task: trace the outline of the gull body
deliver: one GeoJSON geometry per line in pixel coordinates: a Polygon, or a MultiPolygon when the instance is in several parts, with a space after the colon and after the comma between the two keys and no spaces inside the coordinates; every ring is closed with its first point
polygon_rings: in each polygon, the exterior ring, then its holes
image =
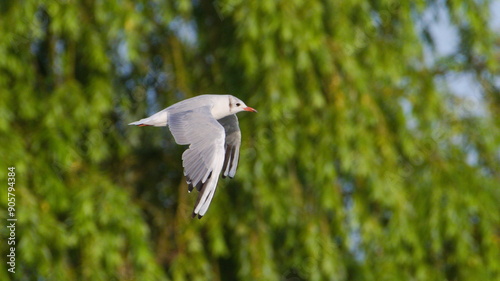
{"type": "Polygon", "coordinates": [[[206,212],[210,204],[216,189],[219,176],[222,171],[224,177],[234,177],[237,168],[239,157],[239,150],[241,142],[241,134],[236,113],[243,111],[258,112],[254,109],[247,106],[239,99],[230,95],[200,95],[174,104],[156,113],[151,116],[129,124],[129,125],[162,127],[168,126],[176,142],[181,145],[189,145],[188,149],[182,155],[184,171],[188,185],[189,193],[195,188],[200,192],[192,214],[201,218],[206,212]]]}

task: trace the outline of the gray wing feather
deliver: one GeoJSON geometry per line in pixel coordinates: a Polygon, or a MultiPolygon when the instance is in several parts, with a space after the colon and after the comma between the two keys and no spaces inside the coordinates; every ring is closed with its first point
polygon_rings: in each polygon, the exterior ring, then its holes
{"type": "Polygon", "coordinates": [[[239,153],[241,142],[241,132],[239,126],[238,118],[234,115],[230,115],[218,120],[218,121],[224,128],[226,136],[225,141],[225,151],[224,164],[222,170],[222,176],[224,177],[228,176],[233,179],[238,165],[239,157],[239,153]]]}
{"type": "Polygon", "coordinates": [[[184,171],[190,192],[195,186],[200,192],[192,215],[203,216],[207,210],[214,195],[218,180],[224,161],[224,147],[225,131],[219,122],[213,118],[210,111],[210,107],[206,106],[197,109],[169,114],[168,119],[168,125],[175,140],[178,144],[185,145],[189,144],[189,148],[182,155],[184,171]]]}

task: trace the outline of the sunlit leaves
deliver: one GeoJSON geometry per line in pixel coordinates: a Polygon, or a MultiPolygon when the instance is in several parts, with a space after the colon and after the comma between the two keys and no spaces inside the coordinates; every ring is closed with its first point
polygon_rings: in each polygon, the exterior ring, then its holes
{"type": "Polygon", "coordinates": [[[494,33],[488,29],[488,1],[411,2],[391,1],[257,1],[223,0],[214,2],[204,1],[30,1],[9,5],[0,18],[0,108],[1,156],[5,163],[16,165],[19,172],[21,270],[30,279],[91,279],[162,280],[168,277],[177,280],[272,280],[300,278],[307,280],[441,280],[498,279],[500,252],[498,233],[498,151],[499,139],[495,84],[498,68],[494,33]],[[196,194],[186,195],[180,158],[184,148],[176,146],[166,129],[126,127],[127,123],[189,96],[210,93],[231,93],[243,99],[260,113],[239,115],[243,138],[239,170],[234,180],[222,179],[210,210],[201,221],[188,219],[196,194]],[[460,48],[447,57],[425,62],[424,44],[436,43],[422,27],[432,24],[422,15],[434,8],[448,14],[460,37],[460,48]],[[465,100],[454,97],[435,75],[468,72],[484,93],[485,112],[479,116],[469,114],[465,100]]]}

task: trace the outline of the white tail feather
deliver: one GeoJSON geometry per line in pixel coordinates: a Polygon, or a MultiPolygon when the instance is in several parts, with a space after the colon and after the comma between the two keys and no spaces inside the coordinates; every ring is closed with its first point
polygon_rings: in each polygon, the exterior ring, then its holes
{"type": "Polygon", "coordinates": [[[151,126],[162,127],[167,126],[167,120],[168,114],[166,110],[163,110],[149,117],[128,124],[128,125],[147,126],[151,126]]]}

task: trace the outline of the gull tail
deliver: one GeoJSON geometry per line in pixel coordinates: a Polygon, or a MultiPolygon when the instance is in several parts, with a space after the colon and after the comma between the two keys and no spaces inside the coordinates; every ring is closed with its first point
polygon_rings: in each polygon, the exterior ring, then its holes
{"type": "Polygon", "coordinates": [[[141,119],[141,120],[130,123],[127,125],[146,126],[151,126],[162,127],[167,126],[167,122],[168,114],[166,110],[164,110],[157,113],[156,113],[149,117],[141,119]]]}

